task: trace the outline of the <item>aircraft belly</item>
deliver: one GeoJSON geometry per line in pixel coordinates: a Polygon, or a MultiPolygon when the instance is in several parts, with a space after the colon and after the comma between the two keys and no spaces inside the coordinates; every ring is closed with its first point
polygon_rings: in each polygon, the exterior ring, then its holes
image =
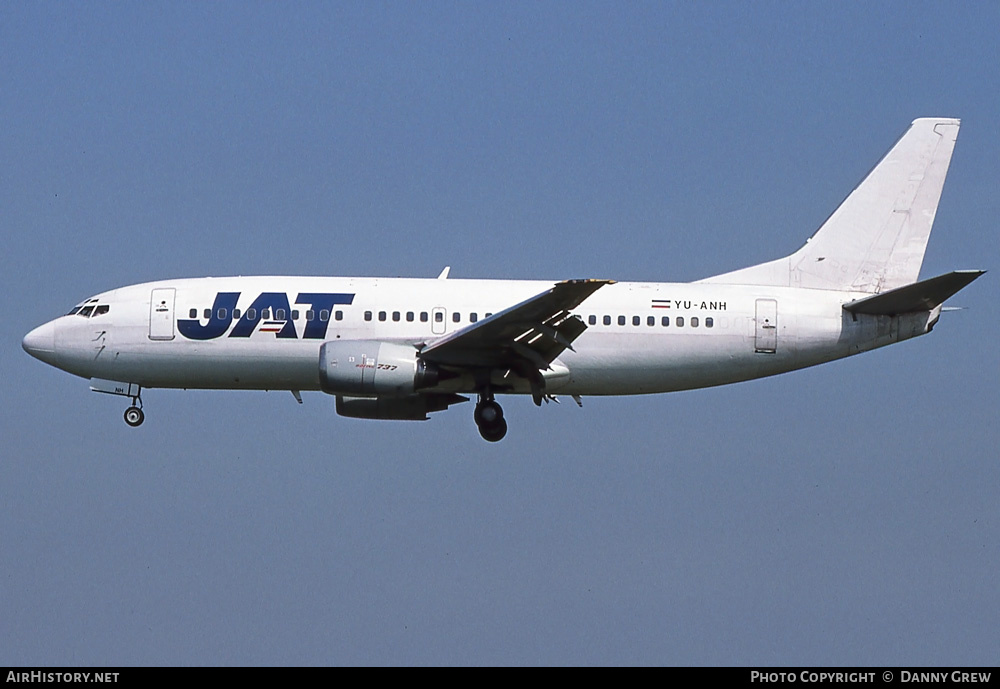
{"type": "Polygon", "coordinates": [[[113,378],[138,383],[144,387],[208,389],[282,389],[319,390],[319,362],[318,346],[311,343],[307,346],[289,347],[281,343],[285,350],[278,354],[274,347],[246,346],[226,348],[211,344],[181,343],[177,345],[143,346],[119,354],[113,378]]]}
{"type": "Polygon", "coordinates": [[[737,334],[684,334],[627,336],[609,334],[596,336],[578,349],[579,354],[562,357],[572,373],[571,380],[560,392],[567,394],[597,395],[642,394],[676,391],[696,387],[716,385],[741,379],[756,366],[750,352],[746,352],[743,335],[737,334]]]}
{"type": "Polygon", "coordinates": [[[571,380],[559,392],[565,394],[598,395],[649,394],[709,387],[769,376],[813,365],[849,355],[848,348],[837,342],[841,324],[829,318],[797,322],[789,315],[780,334],[779,346],[774,353],[760,353],[755,351],[752,337],[747,336],[737,322],[728,332],[677,332],[661,335],[636,335],[595,334],[578,348],[578,354],[567,354],[562,358],[571,371],[571,380]],[[799,325],[808,336],[800,342],[797,334],[799,325]]]}

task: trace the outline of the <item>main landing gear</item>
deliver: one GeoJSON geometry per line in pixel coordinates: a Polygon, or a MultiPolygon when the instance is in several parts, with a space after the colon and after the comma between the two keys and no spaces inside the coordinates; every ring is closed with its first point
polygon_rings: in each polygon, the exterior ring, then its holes
{"type": "Polygon", "coordinates": [[[502,407],[493,399],[492,393],[486,393],[480,395],[474,411],[474,419],[483,438],[490,442],[498,442],[507,434],[507,424],[503,417],[502,407]]]}

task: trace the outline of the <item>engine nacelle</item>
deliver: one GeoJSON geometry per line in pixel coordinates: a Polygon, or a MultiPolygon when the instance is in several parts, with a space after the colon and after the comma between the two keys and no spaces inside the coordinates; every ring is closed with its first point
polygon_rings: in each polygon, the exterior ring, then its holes
{"type": "Polygon", "coordinates": [[[324,343],[320,350],[320,384],[323,391],[330,394],[369,396],[406,397],[419,390],[435,386],[440,378],[437,366],[418,360],[415,349],[410,345],[370,340],[338,340],[324,343]]]}

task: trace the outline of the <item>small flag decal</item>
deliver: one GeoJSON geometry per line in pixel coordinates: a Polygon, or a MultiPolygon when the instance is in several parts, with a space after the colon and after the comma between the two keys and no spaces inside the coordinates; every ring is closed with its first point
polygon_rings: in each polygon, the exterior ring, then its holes
{"type": "Polygon", "coordinates": [[[280,332],[282,328],[285,324],[285,321],[274,321],[268,320],[263,323],[263,327],[260,328],[259,332],[263,332],[276,333],[280,332]]]}

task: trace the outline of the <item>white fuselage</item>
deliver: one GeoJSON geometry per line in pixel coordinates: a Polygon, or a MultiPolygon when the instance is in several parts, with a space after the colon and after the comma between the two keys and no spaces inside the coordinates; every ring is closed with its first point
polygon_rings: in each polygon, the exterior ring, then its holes
{"type": "MultiPolygon", "coordinates": [[[[125,287],[100,294],[85,303],[96,308],[50,321],[24,338],[34,356],[78,376],[131,383],[147,388],[190,388],[320,390],[319,357],[322,343],[337,340],[373,340],[422,345],[551,288],[554,282],[444,279],[298,277],[233,277],[168,280],[125,287]]],[[[897,316],[851,316],[841,306],[864,293],[751,285],[619,282],[600,289],[573,311],[588,327],[544,374],[548,394],[613,395],[657,393],[712,386],[767,376],[836,359],[928,332],[940,310],[897,316]]],[[[473,380],[460,378],[441,384],[448,392],[475,392],[473,380]]],[[[514,386],[507,392],[528,392],[527,386],[514,386]]]]}
{"type": "Polygon", "coordinates": [[[301,401],[300,390],[319,390],[336,396],[337,413],[354,418],[419,421],[477,394],[473,418],[484,440],[498,442],[508,431],[496,394],[530,394],[536,406],[551,395],[621,395],[657,393],[713,386],[768,376],[834,360],[930,332],[946,300],[983,273],[962,270],[919,281],[920,269],[960,125],[956,118],[915,119],[901,138],[800,249],[784,257],[690,283],[641,283],[591,279],[559,281],[450,280],[447,267],[437,279],[306,277],[242,277],[182,279],[139,284],[100,294],[27,334],[22,343],[29,355],[91,381],[92,390],[132,398],[123,418],[132,427],[143,423],[141,388],[285,389],[301,401]]]}

